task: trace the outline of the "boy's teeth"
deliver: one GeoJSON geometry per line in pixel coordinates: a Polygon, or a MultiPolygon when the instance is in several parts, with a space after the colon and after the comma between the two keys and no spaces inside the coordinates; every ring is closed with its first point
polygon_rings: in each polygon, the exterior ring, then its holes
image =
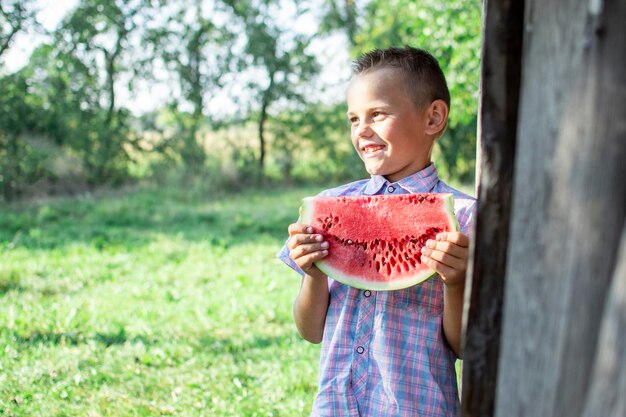
{"type": "Polygon", "coordinates": [[[364,151],[367,153],[371,153],[376,151],[382,149],[382,146],[378,145],[371,145],[373,146],[368,146],[364,148],[364,151]]]}

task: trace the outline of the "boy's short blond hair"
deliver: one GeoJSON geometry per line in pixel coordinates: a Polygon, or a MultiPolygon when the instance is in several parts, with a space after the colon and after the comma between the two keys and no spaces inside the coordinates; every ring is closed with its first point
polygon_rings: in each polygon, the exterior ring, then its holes
{"type": "Polygon", "coordinates": [[[450,94],[445,77],[436,59],[427,51],[407,46],[402,48],[375,49],[360,56],[353,63],[353,73],[357,75],[378,69],[387,68],[396,68],[403,74],[410,95],[417,107],[429,106],[435,100],[442,99],[450,108],[450,94]]]}

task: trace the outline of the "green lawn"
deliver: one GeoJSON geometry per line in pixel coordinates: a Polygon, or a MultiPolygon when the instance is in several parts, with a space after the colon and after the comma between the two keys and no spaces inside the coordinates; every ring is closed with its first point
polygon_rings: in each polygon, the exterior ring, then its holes
{"type": "Polygon", "coordinates": [[[182,190],[154,188],[0,208],[0,416],[231,416],[307,416],[315,391],[319,348],[300,339],[291,320],[291,303],[300,285],[297,276],[273,257],[286,237],[286,226],[296,218],[301,197],[318,191],[306,188],[232,194],[208,192],[196,197],[182,190]]]}

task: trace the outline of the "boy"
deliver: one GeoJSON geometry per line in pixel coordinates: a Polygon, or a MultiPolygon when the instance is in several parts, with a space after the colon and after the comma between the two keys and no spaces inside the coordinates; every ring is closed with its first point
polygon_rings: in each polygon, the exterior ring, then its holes
{"type": "Polygon", "coordinates": [[[468,261],[469,231],[475,207],[474,199],[448,186],[439,179],[430,158],[435,141],[444,131],[447,123],[450,100],[445,78],[436,60],[425,51],[408,47],[375,50],[360,57],[354,64],[354,74],[347,91],[348,117],[351,124],[352,143],[372,178],[324,191],[321,195],[334,196],[414,193],[423,192],[452,192],[455,198],[455,210],[462,232],[441,233],[433,240],[429,240],[422,252],[422,261],[440,274],[422,284],[403,290],[384,292],[364,291],[341,284],[321,272],[313,263],[328,255],[328,244],[307,225],[295,223],[289,226],[289,239],[278,257],[302,274],[301,288],[294,302],[293,312],[298,332],[311,343],[322,343],[318,392],[313,405],[313,416],[341,417],[346,416],[383,417],[419,416],[424,417],[458,416],[459,408],[454,362],[460,354],[461,322],[465,276],[468,261]]]}

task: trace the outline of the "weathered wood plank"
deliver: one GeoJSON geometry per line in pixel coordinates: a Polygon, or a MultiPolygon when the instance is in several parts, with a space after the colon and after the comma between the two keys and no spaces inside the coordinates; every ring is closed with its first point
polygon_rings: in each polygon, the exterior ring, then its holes
{"type": "Polygon", "coordinates": [[[545,0],[527,0],[523,72],[513,206],[506,280],[504,317],[496,403],[496,417],[576,417],[582,414],[589,389],[605,303],[616,262],[619,242],[626,212],[626,70],[625,46],[626,42],[626,3],[621,1],[545,0]]]}
{"type": "Polygon", "coordinates": [[[479,151],[478,213],[475,225],[475,237],[471,249],[472,253],[467,283],[463,358],[462,395],[462,411],[464,416],[493,416],[498,361],[502,306],[512,188],[520,81],[524,1],[498,1],[488,0],[483,3],[483,47],[482,51],[479,151]]]}
{"type": "Polygon", "coordinates": [[[589,392],[586,399],[584,417],[622,417],[626,415],[626,354],[626,223],[622,233],[620,253],[617,266],[614,273],[605,309],[589,392]]]}

